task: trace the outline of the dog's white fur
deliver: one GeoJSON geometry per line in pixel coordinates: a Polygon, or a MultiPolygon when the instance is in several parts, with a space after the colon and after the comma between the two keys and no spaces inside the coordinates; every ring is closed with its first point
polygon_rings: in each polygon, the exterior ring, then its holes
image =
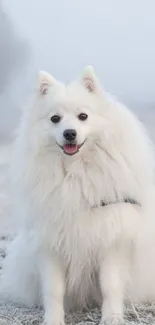
{"type": "Polygon", "coordinates": [[[43,298],[45,310],[45,323],[49,325],[64,325],[64,307],[85,306],[94,302],[101,304],[102,314],[101,323],[116,324],[122,321],[123,315],[123,301],[127,294],[144,293],[145,281],[140,282],[140,275],[145,263],[141,268],[140,256],[144,261],[147,256],[146,247],[153,223],[154,205],[154,155],[152,146],[143,127],[136,117],[125,107],[114,100],[103,90],[91,66],[87,67],[81,79],[73,83],[66,85],[61,84],[47,73],[41,71],[38,85],[32,102],[24,112],[15,146],[12,173],[14,184],[14,190],[17,200],[17,212],[20,218],[20,233],[11,245],[5,263],[1,287],[3,294],[11,299],[31,305],[43,298]],[[85,142],[77,154],[70,156],[65,155],[58,145],[63,146],[63,131],[70,128],[77,130],[77,140],[79,144],[85,142]],[[62,118],[59,124],[52,124],[51,115],[59,114],[62,118]],[[120,202],[103,207],[99,207],[101,200],[112,202],[116,199],[120,202]],[[123,197],[131,197],[141,205],[122,202],[123,197]],[[77,117],[79,113],[86,113],[89,118],[81,122],[77,117]]]}

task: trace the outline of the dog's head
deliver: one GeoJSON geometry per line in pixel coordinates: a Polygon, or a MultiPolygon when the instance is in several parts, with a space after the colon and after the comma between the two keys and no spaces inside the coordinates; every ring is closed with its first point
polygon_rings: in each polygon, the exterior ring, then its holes
{"type": "Polygon", "coordinates": [[[60,151],[64,155],[72,156],[82,152],[88,146],[93,145],[93,142],[100,133],[102,128],[103,131],[105,120],[102,114],[101,114],[103,102],[103,93],[102,88],[98,79],[96,76],[92,67],[88,66],[84,71],[81,79],[75,82],[65,85],[59,82],[46,72],[40,72],[39,83],[38,83],[33,112],[33,125],[37,125],[36,130],[41,141],[40,144],[43,143],[43,139],[56,150],[60,151]]]}

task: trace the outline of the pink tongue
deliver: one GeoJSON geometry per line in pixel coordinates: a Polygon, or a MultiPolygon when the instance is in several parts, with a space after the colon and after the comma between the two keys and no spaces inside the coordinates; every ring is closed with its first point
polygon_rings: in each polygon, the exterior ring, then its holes
{"type": "Polygon", "coordinates": [[[78,145],[74,144],[70,145],[69,144],[65,144],[63,148],[65,153],[72,155],[73,154],[77,152],[78,150],[78,145]]]}

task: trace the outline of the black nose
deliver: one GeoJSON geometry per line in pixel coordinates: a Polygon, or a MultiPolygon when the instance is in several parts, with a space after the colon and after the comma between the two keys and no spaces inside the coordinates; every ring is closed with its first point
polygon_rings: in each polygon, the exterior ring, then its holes
{"type": "Polygon", "coordinates": [[[77,134],[76,130],[72,129],[66,129],[63,133],[64,138],[69,141],[72,141],[76,139],[77,134]]]}

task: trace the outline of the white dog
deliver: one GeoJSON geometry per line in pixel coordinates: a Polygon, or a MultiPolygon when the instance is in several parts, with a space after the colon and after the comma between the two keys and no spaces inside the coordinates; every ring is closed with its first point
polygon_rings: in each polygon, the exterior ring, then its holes
{"type": "Polygon", "coordinates": [[[20,217],[21,224],[19,234],[12,244],[5,262],[1,288],[4,295],[10,299],[31,305],[43,299],[45,311],[45,325],[64,325],[64,309],[78,306],[83,307],[96,303],[101,305],[102,315],[101,324],[120,324],[123,320],[123,302],[127,294],[131,294],[133,287],[138,286],[139,274],[136,279],[136,271],[140,269],[139,256],[146,257],[142,248],[144,229],[150,229],[154,206],[153,194],[154,190],[154,156],[152,146],[141,123],[128,109],[111,98],[106,94],[94,72],[92,67],[86,67],[82,79],[67,85],[61,84],[46,72],[41,72],[38,85],[31,103],[24,112],[15,146],[12,173],[14,184],[14,190],[17,201],[17,212],[20,217]]]}

